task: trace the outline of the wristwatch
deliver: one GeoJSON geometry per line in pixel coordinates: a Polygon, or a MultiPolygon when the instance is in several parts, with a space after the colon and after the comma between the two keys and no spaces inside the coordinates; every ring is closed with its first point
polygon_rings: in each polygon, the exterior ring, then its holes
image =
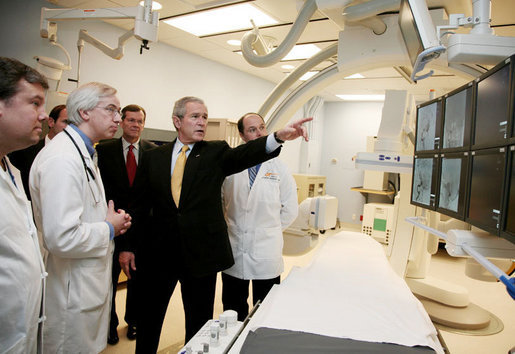
{"type": "Polygon", "coordinates": [[[273,133],[273,135],[277,143],[282,144],[285,142],[285,141],[278,138],[277,131],[273,133]]]}

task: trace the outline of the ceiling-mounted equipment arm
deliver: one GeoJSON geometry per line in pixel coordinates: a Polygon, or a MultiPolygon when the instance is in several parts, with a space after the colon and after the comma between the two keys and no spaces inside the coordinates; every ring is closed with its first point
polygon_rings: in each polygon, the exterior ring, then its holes
{"type": "Polygon", "coordinates": [[[281,44],[271,52],[269,54],[262,56],[255,54],[252,45],[257,40],[258,34],[256,29],[247,33],[243,36],[241,46],[243,56],[247,62],[254,66],[261,67],[265,67],[270,66],[280,61],[285,56],[286,56],[296,43],[311,17],[317,9],[316,0],[307,0],[294,23],[288,34],[281,44]]]}
{"type": "Polygon", "coordinates": [[[41,13],[40,32],[41,38],[49,38],[50,42],[55,41],[57,30],[57,21],[95,19],[135,19],[134,29],[121,36],[118,41],[119,45],[118,48],[112,49],[101,41],[88,34],[86,30],[81,30],[79,36],[79,46],[85,41],[93,45],[109,56],[115,59],[120,59],[123,55],[123,45],[129,38],[133,36],[142,41],[142,48],[148,49],[148,42],[153,42],[157,41],[157,33],[159,21],[159,13],[151,10],[151,0],[145,0],[144,6],[113,8],[91,9],[56,9],[42,8],[41,13]]]}
{"type": "Polygon", "coordinates": [[[370,1],[354,5],[346,6],[341,16],[344,23],[352,25],[362,25],[371,29],[377,35],[383,34],[386,30],[386,23],[377,16],[379,14],[390,11],[398,11],[400,0],[383,0],[381,1],[370,1]]]}
{"type": "Polygon", "coordinates": [[[97,39],[90,35],[87,31],[82,29],[79,33],[79,38],[77,44],[78,47],[82,47],[85,42],[89,43],[110,57],[118,60],[122,58],[124,54],[124,46],[127,40],[129,40],[134,34],[134,30],[131,30],[122,35],[118,40],[118,48],[112,48],[103,42],[97,39]]]}

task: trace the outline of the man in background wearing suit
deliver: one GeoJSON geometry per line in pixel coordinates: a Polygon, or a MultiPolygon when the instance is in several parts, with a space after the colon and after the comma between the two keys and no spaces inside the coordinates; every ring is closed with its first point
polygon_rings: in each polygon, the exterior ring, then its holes
{"type": "MultiPolygon", "coordinates": [[[[145,151],[157,146],[149,141],[140,138],[145,125],[146,115],[145,109],[132,103],[122,109],[122,122],[120,123],[123,133],[121,138],[102,142],[96,148],[98,155],[98,164],[104,185],[107,200],[113,200],[117,207],[129,211],[133,206],[133,188],[140,179],[138,166],[141,162],[145,151]]],[[[125,249],[126,235],[115,238],[115,250],[113,256],[112,280],[113,286],[112,304],[108,339],[108,343],[113,345],[119,342],[117,327],[119,323],[116,311],[115,299],[119,276],[121,271],[119,260],[120,251],[125,249]]],[[[136,339],[136,304],[135,300],[136,274],[133,260],[132,266],[127,274],[127,293],[124,319],[128,323],[127,338],[136,339]]]]}
{"type": "MultiPolygon", "coordinates": [[[[172,119],[179,137],[170,143],[149,151],[141,166],[143,178],[138,195],[138,212],[134,218],[135,231],[144,228],[145,236],[137,244],[136,264],[139,272],[138,297],[138,333],[135,352],[148,354],[157,352],[163,321],[170,298],[179,280],[185,316],[186,329],[185,342],[189,341],[213,314],[217,272],[230,267],[234,262],[221,203],[221,187],[225,177],[277,156],[284,141],[303,136],[307,141],[307,131],[301,124],[312,119],[306,118],[292,123],[273,134],[256,139],[232,149],[225,141],[204,141],[208,116],[207,108],[201,98],[185,97],[175,103],[172,119]]],[[[128,264],[121,263],[123,269],[128,269],[128,264]]],[[[143,236],[139,230],[136,235],[143,236]]]]}
{"type": "Polygon", "coordinates": [[[9,154],[9,158],[12,164],[19,169],[24,189],[28,199],[31,200],[28,183],[30,169],[33,161],[41,149],[52,139],[67,126],[66,120],[67,116],[66,105],[57,105],[50,111],[49,118],[47,121],[49,129],[48,133],[45,137],[41,139],[35,144],[24,149],[13,152],[9,154]]]}

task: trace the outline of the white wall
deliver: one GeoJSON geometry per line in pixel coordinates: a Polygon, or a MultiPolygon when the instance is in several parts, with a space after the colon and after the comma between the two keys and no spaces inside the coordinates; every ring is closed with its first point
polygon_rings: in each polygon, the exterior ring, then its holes
{"type": "Polygon", "coordinates": [[[338,215],[341,222],[360,224],[359,217],[362,213],[365,199],[359,192],[351,191],[350,187],[363,186],[363,171],[354,168],[353,156],[358,152],[366,151],[366,136],[376,136],[380,124],[383,104],[382,102],[368,102],[364,103],[352,102],[343,103],[327,102],[324,105],[324,121],[323,140],[320,165],[320,174],[327,176],[326,193],[337,197],[339,202],[338,215]],[[356,220],[352,220],[352,214],[356,214],[356,220]],[[337,160],[336,164],[331,162],[332,158],[337,160]]]}
{"type": "MultiPolygon", "coordinates": [[[[181,97],[191,95],[204,99],[208,108],[210,117],[236,119],[246,112],[257,110],[275,85],[270,82],[164,44],[150,43],[150,50],[139,54],[140,42],[133,38],[126,43],[124,57],[120,60],[113,60],[86,42],[83,54],[80,72],[80,82],[99,81],[109,84],[118,89],[118,93],[122,106],[131,103],[139,104],[147,110],[147,128],[172,129],[171,114],[174,102],[181,97]]],[[[51,57],[65,62],[66,58],[61,50],[50,44],[48,40],[40,37],[39,28],[41,7],[53,7],[51,3],[41,0],[25,0],[21,1],[0,1],[0,41],[1,55],[15,58],[31,66],[36,66],[35,55],[51,57]]],[[[68,78],[76,79],[78,51],[76,47],[79,29],[86,29],[92,35],[113,47],[117,46],[117,40],[124,30],[100,21],[72,21],[58,23],[58,41],[70,52],[73,70],[63,73],[62,91],[69,92],[76,87],[75,83],[67,82],[68,78]]]]}

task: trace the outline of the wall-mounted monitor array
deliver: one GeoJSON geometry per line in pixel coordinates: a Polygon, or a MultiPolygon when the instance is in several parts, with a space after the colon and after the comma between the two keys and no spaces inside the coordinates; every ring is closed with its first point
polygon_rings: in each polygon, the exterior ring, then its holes
{"type": "Polygon", "coordinates": [[[464,221],[493,234],[499,235],[515,243],[515,119],[514,115],[515,95],[515,54],[476,79],[443,96],[421,104],[417,108],[417,126],[411,200],[412,204],[442,213],[464,221]]]}

